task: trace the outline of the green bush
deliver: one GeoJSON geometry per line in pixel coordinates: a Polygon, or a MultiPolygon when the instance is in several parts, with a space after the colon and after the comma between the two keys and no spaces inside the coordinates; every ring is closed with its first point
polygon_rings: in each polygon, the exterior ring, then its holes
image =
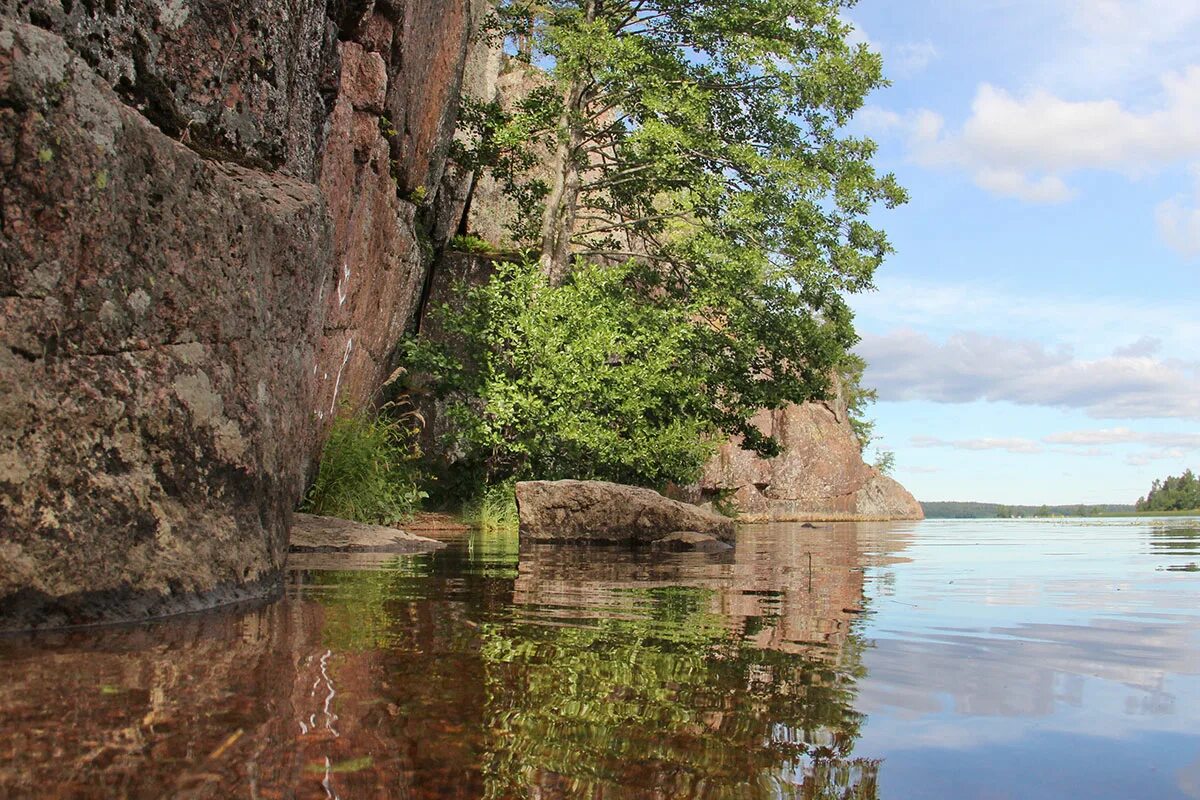
{"type": "Polygon", "coordinates": [[[410,366],[429,375],[452,423],[444,451],[458,454],[457,471],[469,473],[477,484],[493,485],[511,479],[604,479],[651,486],[694,481],[711,450],[718,428],[713,421],[715,402],[693,348],[697,327],[684,306],[658,302],[639,285],[634,266],[578,267],[563,285],[551,285],[534,264],[501,264],[489,284],[462,291],[453,307],[444,304],[437,312],[442,333],[436,342],[421,340],[409,344],[410,366]]]}
{"type": "Polygon", "coordinates": [[[376,415],[364,413],[340,416],[333,424],[323,450],[316,480],[305,497],[301,511],[383,525],[392,524],[410,517],[427,495],[420,489],[421,475],[418,466],[419,451],[415,443],[414,414],[396,415],[394,404],[388,404],[376,415]]]}
{"type": "Polygon", "coordinates": [[[485,533],[515,531],[518,527],[519,521],[515,495],[515,486],[512,480],[486,487],[474,498],[463,505],[462,514],[464,521],[476,527],[485,533]]]}
{"type": "Polygon", "coordinates": [[[449,249],[456,251],[475,253],[490,253],[495,249],[489,242],[479,237],[471,235],[458,235],[450,239],[448,244],[449,249]]]}

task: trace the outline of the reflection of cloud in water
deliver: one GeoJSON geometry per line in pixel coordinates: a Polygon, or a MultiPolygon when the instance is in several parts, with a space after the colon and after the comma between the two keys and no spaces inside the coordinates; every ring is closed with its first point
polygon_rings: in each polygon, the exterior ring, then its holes
{"type": "Polygon", "coordinates": [[[1200,800],[1200,754],[1196,759],[1177,773],[1177,783],[1182,793],[1188,797],[1200,800]]]}
{"type": "Polygon", "coordinates": [[[923,714],[951,710],[959,714],[989,716],[1047,716],[1054,712],[1056,704],[1080,707],[1085,679],[1093,678],[1134,688],[1139,693],[1126,698],[1125,714],[1164,715],[1176,713],[1175,698],[1168,689],[1167,678],[1173,675],[1200,675],[1200,665],[1195,658],[1195,640],[1200,627],[1177,623],[1100,619],[1084,625],[1030,623],[1008,627],[994,627],[983,633],[925,631],[902,639],[880,638],[865,656],[869,678],[860,685],[861,708],[865,711],[890,707],[923,714]]]}

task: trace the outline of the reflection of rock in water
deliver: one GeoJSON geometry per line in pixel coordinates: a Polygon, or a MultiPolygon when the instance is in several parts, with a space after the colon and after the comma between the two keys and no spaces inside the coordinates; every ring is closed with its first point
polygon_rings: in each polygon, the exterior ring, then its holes
{"type": "Polygon", "coordinates": [[[403,797],[407,798],[729,796],[875,798],[875,764],[852,757],[862,717],[856,709],[862,647],[845,608],[862,605],[861,555],[864,527],[785,534],[764,529],[744,531],[737,553],[712,556],[546,547],[523,553],[518,572],[515,541],[392,561],[385,570],[346,569],[295,574],[287,601],[267,607],[134,627],[0,639],[0,797],[403,797]]]}
{"type": "Polygon", "coordinates": [[[558,547],[533,545],[523,548],[513,598],[518,604],[559,605],[564,614],[593,615],[596,609],[635,612],[640,600],[637,593],[658,587],[685,586],[712,590],[711,611],[729,620],[758,647],[794,652],[828,647],[835,656],[863,599],[863,567],[865,559],[861,533],[866,529],[876,536],[881,526],[842,523],[817,531],[795,527],[792,535],[780,535],[780,526],[741,528],[735,553],[719,555],[687,554],[671,555],[633,550],[558,547]]]}
{"type": "Polygon", "coordinates": [[[282,605],[243,614],[226,613],[139,627],[65,633],[0,641],[0,752],[12,760],[0,773],[0,793],[10,796],[45,796],[48,787],[57,787],[52,796],[221,797],[292,786],[302,765],[290,745],[293,739],[292,687],[297,677],[294,654],[305,649],[304,621],[290,617],[282,605]]]}
{"type": "Polygon", "coordinates": [[[412,772],[380,720],[388,714],[379,701],[377,652],[336,652],[323,644],[325,608],[313,603],[283,603],[248,612],[228,612],[131,628],[100,629],[0,641],[0,797],[177,797],[200,798],[255,797],[387,797],[404,785],[401,775],[412,772]]]}
{"type": "Polygon", "coordinates": [[[824,531],[743,528],[735,553],[718,556],[653,554],[626,550],[530,546],[523,548],[514,592],[519,624],[494,628],[484,650],[493,663],[488,676],[496,687],[489,709],[502,768],[490,777],[500,790],[531,784],[537,797],[778,796],[876,798],[878,763],[851,757],[862,719],[854,707],[863,646],[850,625],[864,604],[862,564],[875,557],[887,531],[842,524],[824,531]],[[873,555],[865,556],[859,534],[866,531],[873,555]]]}

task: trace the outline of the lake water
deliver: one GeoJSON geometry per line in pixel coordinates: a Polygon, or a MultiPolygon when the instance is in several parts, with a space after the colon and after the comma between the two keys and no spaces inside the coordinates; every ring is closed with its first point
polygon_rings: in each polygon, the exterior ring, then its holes
{"type": "Polygon", "coordinates": [[[436,554],[412,557],[311,556],[295,559],[284,601],[144,626],[0,638],[0,797],[375,798],[955,798],[1200,798],[1200,520],[1099,520],[936,522],[840,525],[817,531],[787,524],[744,528],[733,553],[653,555],[617,550],[520,547],[513,536],[474,536],[436,554]]]}

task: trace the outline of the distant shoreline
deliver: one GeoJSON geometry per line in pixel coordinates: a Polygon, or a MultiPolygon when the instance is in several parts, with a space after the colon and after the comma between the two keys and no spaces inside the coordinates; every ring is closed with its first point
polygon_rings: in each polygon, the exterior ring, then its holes
{"type": "Polygon", "coordinates": [[[1020,505],[967,501],[930,501],[921,503],[927,519],[995,519],[1018,518],[1101,518],[1124,517],[1183,517],[1200,515],[1200,509],[1177,511],[1137,511],[1132,504],[1080,504],[1058,505],[1020,505]]]}

